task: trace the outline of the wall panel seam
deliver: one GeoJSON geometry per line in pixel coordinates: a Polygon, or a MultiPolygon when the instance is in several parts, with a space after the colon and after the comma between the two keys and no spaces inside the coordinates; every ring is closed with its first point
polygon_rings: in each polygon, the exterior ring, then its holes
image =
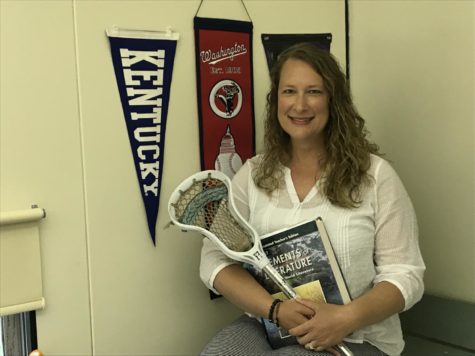
{"type": "Polygon", "coordinates": [[[86,251],[87,267],[88,294],[90,331],[91,344],[90,347],[91,355],[94,355],[95,346],[94,333],[94,317],[92,301],[92,278],[90,253],[90,249],[88,215],[87,192],[86,176],[84,142],[84,124],[82,106],[81,86],[80,79],[79,48],[78,30],[77,11],[77,0],[71,0],[73,20],[74,48],[75,58],[77,95],[78,109],[78,121],[80,141],[80,149],[81,157],[80,157],[82,177],[81,178],[83,186],[83,197],[84,219],[84,227],[86,251]]]}

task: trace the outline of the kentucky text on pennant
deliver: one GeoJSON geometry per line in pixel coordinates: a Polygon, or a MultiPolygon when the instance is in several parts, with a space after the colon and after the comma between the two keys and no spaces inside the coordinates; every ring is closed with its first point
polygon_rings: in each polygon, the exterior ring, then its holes
{"type": "Polygon", "coordinates": [[[176,46],[176,40],[114,37],[109,36],[115,72],[121,100],[140,189],[146,212],[149,230],[153,241],[155,244],[155,228],[158,212],[163,165],[164,146],[170,87],[176,46]]]}
{"type": "Polygon", "coordinates": [[[133,131],[133,135],[138,144],[137,151],[138,161],[140,169],[140,179],[143,191],[146,196],[152,195],[158,197],[158,174],[160,167],[160,163],[157,159],[161,157],[159,144],[161,140],[162,116],[163,73],[165,54],[165,50],[149,51],[131,51],[127,49],[120,49],[121,61],[124,76],[129,108],[131,109],[129,120],[135,121],[137,124],[133,131]],[[146,61],[152,64],[155,68],[152,70],[138,70],[132,68],[139,67],[140,61],[146,61]],[[152,81],[154,88],[148,89],[143,83],[152,81]],[[143,109],[139,112],[131,111],[143,109]]]}

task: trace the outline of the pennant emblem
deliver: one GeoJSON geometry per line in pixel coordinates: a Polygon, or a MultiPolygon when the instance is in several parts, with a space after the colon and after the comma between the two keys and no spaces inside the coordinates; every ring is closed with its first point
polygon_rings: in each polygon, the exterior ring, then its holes
{"type": "Polygon", "coordinates": [[[174,59],[178,37],[176,33],[166,32],[133,31],[113,29],[105,31],[109,38],[114,69],[130,143],[140,190],[143,201],[150,233],[153,243],[155,244],[155,229],[158,212],[162,176],[166,125],[174,59]]]}

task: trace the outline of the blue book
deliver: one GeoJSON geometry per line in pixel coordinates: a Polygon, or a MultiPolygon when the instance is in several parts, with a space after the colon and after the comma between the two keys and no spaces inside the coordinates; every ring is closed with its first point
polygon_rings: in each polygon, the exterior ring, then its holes
{"type": "MultiPolygon", "coordinates": [[[[349,303],[351,299],[327,233],[321,218],[304,222],[297,225],[268,234],[261,237],[263,248],[272,265],[289,283],[300,297],[318,302],[336,304],[344,304],[349,303]]],[[[297,340],[284,329],[278,327],[269,320],[263,318],[262,321],[271,347],[275,349],[289,345],[297,344],[297,340]]],[[[246,266],[256,279],[274,298],[287,299],[275,283],[262,272],[251,266],[246,266]]]]}

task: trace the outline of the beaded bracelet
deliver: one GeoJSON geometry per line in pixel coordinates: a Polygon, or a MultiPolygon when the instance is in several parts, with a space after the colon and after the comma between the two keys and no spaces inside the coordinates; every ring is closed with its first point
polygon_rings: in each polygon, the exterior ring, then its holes
{"type": "Polygon", "coordinates": [[[274,311],[277,305],[283,301],[280,299],[274,299],[270,307],[269,312],[268,319],[272,322],[274,322],[273,315],[274,315],[274,311]]]}
{"type": "Polygon", "coordinates": [[[279,302],[279,304],[278,302],[275,308],[275,324],[278,328],[279,326],[280,328],[279,321],[278,315],[280,306],[282,303],[283,302],[279,302]]]}

